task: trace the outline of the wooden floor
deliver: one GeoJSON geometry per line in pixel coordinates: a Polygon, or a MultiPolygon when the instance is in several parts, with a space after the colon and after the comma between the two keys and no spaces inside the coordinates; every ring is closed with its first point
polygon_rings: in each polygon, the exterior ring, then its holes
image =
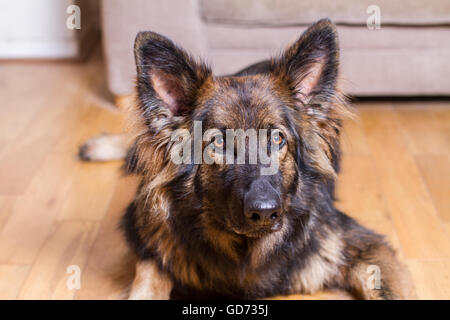
{"type": "MultiPolygon", "coordinates": [[[[117,228],[118,218],[133,194],[135,183],[132,178],[123,177],[118,170],[120,162],[92,164],[77,161],[77,146],[86,139],[101,132],[120,132],[124,126],[121,114],[103,108],[108,104],[97,96],[104,91],[103,68],[97,57],[87,64],[45,63],[16,63],[0,64],[0,299],[69,299],[120,298],[121,288],[113,276],[115,266],[119,265],[126,249],[117,228]],[[67,289],[68,267],[75,265],[81,269],[81,286],[79,290],[67,289]]],[[[366,103],[358,105],[359,119],[345,122],[343,168],[338,185],[339,207],[366,225],[388,236],[412,274],[419,299],[450,299],[450,102],[394,103],[366,103]]],[[[313,297],[293,296],[288,298],[330,298],[327,292],[313,297]]]]}

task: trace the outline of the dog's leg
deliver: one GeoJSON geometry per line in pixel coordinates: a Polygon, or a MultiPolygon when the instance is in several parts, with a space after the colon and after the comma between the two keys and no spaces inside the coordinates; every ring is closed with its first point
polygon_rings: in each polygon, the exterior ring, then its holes
{"type": "Polygon", "coordinates": [[[358,298],[372,300],[415,299],[414,287],[410,278],[409,271],[397,259],[394,251],[383,240],[376,240],[364,245],[365,250],[358,253],[350,262],[348,268],[343,280],[345,282],[344,286],[353,294],[358,298]]]}
{"type": "Polygon", "coordinates": [[[79,151],[79,159],[87,161],[100,161],[121,160],[125,158],[127,153],[127,137],[122,134],[103,134],[87,140],[80,148],[79,151]]]}
{"type": "Polygon", "coordinates": [[[134,281],[133,281],[129,297],[130,300],[168,300],[173,286],[172,281],[168,275],[161,272],[155,262],[151,260],[146,260],[144,261],[139,261],[136,266],[136,273],[134,281]]]}

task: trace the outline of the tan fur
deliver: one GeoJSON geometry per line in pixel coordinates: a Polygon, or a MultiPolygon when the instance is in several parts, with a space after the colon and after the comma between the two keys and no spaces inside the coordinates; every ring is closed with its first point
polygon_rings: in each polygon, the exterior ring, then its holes
{"type": "Polygon", "coordinates": [[[351,285],[355,291],[354,293],[358,298],[372,300],[385,299],[382,294],[383,288],[389,288],[389,299],[415,299],[416,295],[408,269],[398,261],[393,250],[386,245],[382,245],[370,253],[367,259],[360,262],[349,270],[346,279],[347,283],[351,285]],[[374,285],[372,279],[374,275],[370,268],[374,266],[379,267],[381,279],[381,289],[371,288],[370,284],[374,285]]]}
{"type": "Polygon", "coordinates": [[[161,272],[155,262],[149,260],[144,261],[139,261],[136,265],[136,274],[131,289],[129,297],[130,300],[168,300],[172,289],[172,282],[169,276],[161,272]]]}
{"type": "Polygon", "coordinates": [[[342,255],[344,244],[339,234],[329,231],[326,237],[321,242],[321,246],[320,250],[308,259],[307,266],[302,270],[293,275],[293,293],[298,292],[313,293],[323,288],[324,285],[339,274],[339,267],[343,264],[342,255]]]}
{"type": "Polygon", "coordinates": [[[257,268],[259,266],[264,263],[268,256],[273,250],[276,246],[284,240],[284,236],[288,230],[288,226],[287,223],[284,223],[282,229],[276,233],[268,234],[264,239],[260,239],[254,244],[251,257],[250,259],[251,263],[250,264],[253,268],[257,268]]]}

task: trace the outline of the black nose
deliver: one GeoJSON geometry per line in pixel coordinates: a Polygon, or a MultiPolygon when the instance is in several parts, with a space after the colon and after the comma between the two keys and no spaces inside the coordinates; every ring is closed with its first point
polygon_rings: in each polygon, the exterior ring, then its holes
{"type": "Polygon", "coordinates": [[[244,199],[244,211],[248,223],[254,226],[264,226],[271,227],[276,225],[281,219],[281,211],[280,198],[278,192],[271,186],[269,182],[263,180],[258,182],[258,181],[253,182],[244,199]]]}

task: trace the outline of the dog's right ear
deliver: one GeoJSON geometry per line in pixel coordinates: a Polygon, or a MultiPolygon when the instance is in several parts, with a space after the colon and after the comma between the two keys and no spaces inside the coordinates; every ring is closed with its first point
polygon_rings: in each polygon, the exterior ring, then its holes
{"type": "Polygon", "coordinates": [[[151,117],[153,112],[164,113],[170,117],[187,115],[192,110],[197,90],[212,73],[205,64],[195,62],[185,51],[177,46],[170,40],[156,33],[150,32],[139,32],[135,40],[134,52],[137,69],[137,84],[138,94],[144,114],[144,116],[151,117]]]}
{"type": "Polygon", "coordinates": [[[284,52],[281,58],[277,59],[275,68],[277,74],[286,76],[289,87],[292,89],[296,98],[306,104],[311,103],[312,99],[317,98],[319,103],[329,99],[335,96],[338,75],[339,57],[339,48],[337,32],[334,24],[328,19],[322,19],[312,25],[301,35],[299,39],[284,52]]]}

